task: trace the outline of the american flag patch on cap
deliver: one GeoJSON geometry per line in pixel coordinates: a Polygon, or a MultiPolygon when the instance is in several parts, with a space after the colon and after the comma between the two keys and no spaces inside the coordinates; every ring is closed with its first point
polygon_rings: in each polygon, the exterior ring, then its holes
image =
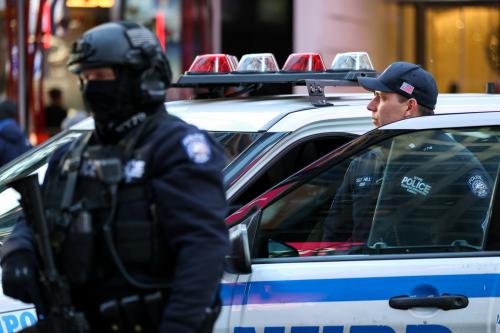
{"type": "Polygon", "coordinates": [[[413,86],[406,82],[403,82],[400,88],[403,91],[409,94],[413,94],[412,93],[414,90],[414,86],[413,86]]]}

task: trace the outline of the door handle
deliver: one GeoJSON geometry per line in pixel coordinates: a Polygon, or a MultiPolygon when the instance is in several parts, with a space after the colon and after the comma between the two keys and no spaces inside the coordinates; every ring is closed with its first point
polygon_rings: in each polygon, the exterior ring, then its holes
{"type": "Polygon", "coordinates": [[[393,297],[389,299],[389,306],[395,309],[407,310],[411,308],[419,307],[423,307],[428,308],[428,307],[437,308],[445,310],[461,309],[467,307],[469,302],[467,297],[462,295],[443,295],[439,296],[417,297],[405,296],[401,296],[393,297]]]}

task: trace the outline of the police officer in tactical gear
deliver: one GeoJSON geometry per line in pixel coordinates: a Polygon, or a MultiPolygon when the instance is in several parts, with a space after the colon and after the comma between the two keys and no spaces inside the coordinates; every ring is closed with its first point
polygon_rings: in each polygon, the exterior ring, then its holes
{"type": "MultiPolygon", "coordinates": [[[[414,207],[449,207],[452,203],[437,202],[444,197],[441,181],[454,170],[447,169],[446,165],[461,165],[463,169],[455,173],[454,181],[447,184],[453,187],[457,198],[462,199],[461,204],[479,207],[487,206],[491,191],[490,180],[482,165],[472,153],[444,133],[437,132],[431,137],[416,135],[413,141],[401,150],[402,154],[397,168],[392,167],[386,170],[387,153],[390,147],[380,147],[371,150],[353,160],[346,171],[343,182],[337,192],[331,205],[330,212],[324,223],[323,234],[323,241],[334,241],[367,242],[373,221],[383,219],[380,215],[373,215],[377,210],[385,215],[384,220],[391,221],[409,219],[414,207]],[[435,170],[411,167],[409,161],[419,154],[425,154],[430,161],[432,156],[439,156],[444,159],[441,163],[429,164],[435,170]],[[385,195],[379,195],[382,183],[386,189],[385,195]],[[473,188],[472,183],[478,184],[482,191],[473,188]],[[421,192],[415,192],[411,186],[418,186],[421,192]],[[392,189],[389,195],[388,187],[392,189]]],[[[359,78],[359,85],[375,93],[367,108],[372,114],[373,123],[377,127],[407,118],[429,115],[433,115],[438,93],[435,81],[431,74],[417,65],[405,62],[396,62],[387,67],[377,78],[359,78]]],[[[478,215],[474,220],[481,221],[485,218],[482,209],[474,209],[475,213],[469,212],[469,217],[474,214],[478,215]]],[[[481,236],[483,234],[477,223],[468,230],[481,236]]],[[[448,214],[448,219],[459,221],[460,215],[451,219],[452,214],[448,214]]]]}
{"type": "MultiPolygon", "coordinates": [[[[191,332],[210,331],[217,314],[219,281],[223,271],[223,260],[229,245],[224,219],[227,210],[221,172],[224,165],[222,149],[206,133],[167,113],[164,106],[165,91],[170,81],[170,68],[156,37],[142,25],[125,22],[114,22],[101,25],[89,30],[74,44],[68,64],[70,70],[79,76],[83,98],[94,118],[95,131],[57,150],[51,157],[42,190],[51,243],[57,267],[68,284],[74,309],[84,314],[92,332],[191,332]]],[[[44,293],[40,288],[36,249],[38,245],[29,221],[21,219],[1,249],[2,283],[5,294],[25,302],[34,302],[37,306],[44,293]]],[[[39,318],[39,323],[50,318],[39,318]]]]}

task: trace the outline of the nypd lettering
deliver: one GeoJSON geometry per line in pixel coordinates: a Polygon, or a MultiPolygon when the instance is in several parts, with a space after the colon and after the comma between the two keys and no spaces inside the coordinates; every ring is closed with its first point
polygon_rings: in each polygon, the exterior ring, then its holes
{"type": "Polygon", "coordinates": [[[421,195],[425,196],[429,195],[430,192],[432,188],[432,186],[424,182],[425,181],[421,178],[416,176],[411,177],[409,176],[404,176],[401,181],[401,187],[407,191],[408,192],[417,195],[421,195]]]}
{"type": "MultiPolygon", "coordinates": [[[[371,325],[357,325],[335,326],[293,326],[289,327],[281,326],[264,326],[263,333],[283,333],[287,332],[296,333],[318,333],[322,332],[337,333],[375,333],[373,332],[382,333],[396,333],[395,329],[389,326],[383,325],[371,325]]],[[[407,325],[404,332],[409,333],[451,333],[452,331],[447,327],[441,325],[431,324],[426,324],[424,325],[407,325]]],[[[262,332],[255,327],[243,327],[235,326],[233,332],[234,333],[253,333],[262,332]]]]}
{"type": "Polygon", "coordinates": [[[200,133],[192,133],[194,134],[189,134],[185,136],[182,140],[182,145],[188,156],[194,163],[198,164],[202,164],[207,162],[211,157],[211,149],[206,139],[204,134],[200,133]]]}
{"type": "Polygon", "coordinates": [[[34,309],[30,309],[28,310],[24,310],[11,312],[6,314],[2,314],[0,317],[0,332],[4,333],[13,333],[25,328],[33,325],[37,322],[37,318],[34,309]]]}
{"type": "Polygon", "coordinates": [[[486,181],[485,180],[482,175],[478,174],[474,174],[467,179],[467,184],[469,187],[472,193],[477,197],[481,198],[485,198],[488,196],[489,192],[489,188],[486,181]]]}
{"type": "Polygon", "coordinates": [[[124,168],[124,174],[125,182],[128,183],[132,181],[134,179],[139,179],[143,177],[145,170],[145,161],[141,160],[129,160],[126,164],[124,168]]]}

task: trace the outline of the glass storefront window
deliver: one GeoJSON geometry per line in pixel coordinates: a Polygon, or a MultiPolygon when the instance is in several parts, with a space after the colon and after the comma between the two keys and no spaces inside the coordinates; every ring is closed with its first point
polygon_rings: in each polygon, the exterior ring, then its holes
{"type": "Polygon", "coordinates": [[[500,18],[498,5],[490,6],[464,6],[430,7],[426,10],[425,15],[426,36],[425,41],[425,53],[426,67],[435,75],[440,92],[484,92],[486,83],[498,81],[500,85],[500,57],[499,53],[500,47],[500,18]]]}

